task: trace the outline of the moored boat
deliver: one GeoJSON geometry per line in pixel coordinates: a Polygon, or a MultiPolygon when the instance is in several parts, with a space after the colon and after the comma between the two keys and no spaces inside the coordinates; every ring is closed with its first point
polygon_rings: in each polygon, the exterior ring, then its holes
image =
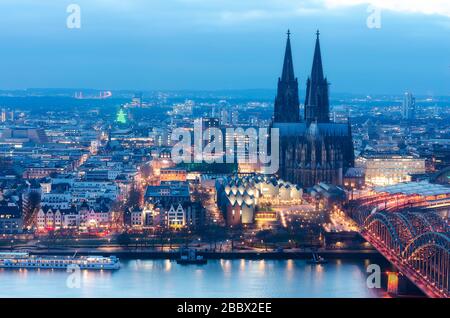
{"type": "Polygon", "coordinates": [[[101,256],[43,256],[31,255],[26,252],[12,252],[10,253],[0,253],[0,268],[15,268],[19,269],[23,268],[38,269],[66,269],[70,266],[71,267],[77,266],[81,269],[96,270],[115,270],[120,268],[120,263],[118,258],[114,256],[105,257],[101,256]]]}
{"type": "Polygon", "coordinates": [[[312,259],[308,260],[307,261],[308,264],[314,264],[318,265],[320,264],[324,264],[328,263],[328,261],[322,257],[318,255],[318,253],[313,252],[312,255],[312,259]]]}
{"type": "Polygon", "coordinates": [[[207,263],[207,259],[205,259],[202,255],[198,255],[195,249],[181,249],[180,253],[180,257],[176,260],[178,264],[184,265],[193,264],[202,265],[207,263]]]}

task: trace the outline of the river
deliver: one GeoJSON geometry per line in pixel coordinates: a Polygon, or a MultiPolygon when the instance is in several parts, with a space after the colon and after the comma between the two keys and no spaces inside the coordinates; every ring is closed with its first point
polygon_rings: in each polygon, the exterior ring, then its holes
{"type": "Polygon", "coordinates": [[[70,273],[62,270],[8,269],[0,269],[0,297],[160,297],[276,297],[385,297],[386,293],[381,289],[369,289],[366,283],[367,276],[366,267],[370,264],[370,260],[333,259],[326,265],[309,265],[303,260],[209,260],[207,264],[202,266],[196,265],[183,266],[169,260],[149,260],[121,260],[121,269],[116,271],[85,271],[70,273]]]}

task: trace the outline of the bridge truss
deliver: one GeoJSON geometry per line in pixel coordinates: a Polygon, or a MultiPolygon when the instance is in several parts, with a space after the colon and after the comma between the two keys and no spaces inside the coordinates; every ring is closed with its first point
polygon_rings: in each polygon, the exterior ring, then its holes
{"type": "Polygon", "coordinates": [[[424,292],[428,297],[435,297],[450,298],[449,288],[450,266],[450,227],[448,222],[432,211],[407,211],[395,212],[384,210],[378,212],[378,206],[360,206],[351,212],[353,219],[359,224],[361,235],[391,262],[404,275],[424,292]]]}

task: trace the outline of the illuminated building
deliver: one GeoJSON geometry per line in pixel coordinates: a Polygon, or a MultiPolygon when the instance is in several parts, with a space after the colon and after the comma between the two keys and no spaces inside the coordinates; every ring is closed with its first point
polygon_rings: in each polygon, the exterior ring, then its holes
{"type": "Polygon", "coordinates": [[[378,185],[387,185],[411,181],[411,174],[416,174],[425,173],[425,159],[416,157],[411,155],[404,155],[393,153],[394,154],[384,153],[365,153],[359,157],[356,162],[356,166],[364,169],[365,173],[365,181],[367,184],[378,185]]]}
{"type": "Polygon", "coordinates": [[[2,109],[1,112],[0,122],[6,122],[6,110],[4,109],[2,109]]]}
{"type": "Polygon", "coordinates": [[[311,74],[307,81],[304,117],[300,118],[298,82],[294,71],[289,32],[285,52],[282,74],[278,81],[278,89],[275,101],[273,127],[279,129],[280,137],[280,166],[279,173],[280,177],[295,184],[299,184],[305,188],[313,186],[320,182],[324,182],[339,185],[343,185],[343,176],[346,170],[354,165],[354,152],[352,138],[351,127],[349,123],[341,124],[330,121],[328,88],[329,84],[327,78],[324,77],[318,31],[317,36],[311,74]]]}
{"type": "Polygon", "coordinates": [[[263,211],[259,211],[255,212],[255,222],[257,226],[262,228],[269,227],[276,224],[277,220],[277,214],[275,211],[265,210],[261,210],[263,211]]]}
{"type": "Polygon", "coordinates": [[[124,224],[129,226],[133,228],[142,228],[145,223],[146,217],[146,213],[144,213],[144,210],[136,206],[130,209],[127,209],[124,214],[124,224]]]}
{"type": "Polygon", "coordinates": [[[225,126],[229,125],[229,121],[228,116],[229,118],[228,114],[229,115],[228,111],[224,109],[223,108],[220,112],[220,124],[221,126],[225,126]]]}
{"type": "Polygon", "coordinates": [[[98,199],[102,198],[107,199],[112,201],[116,200],[119,194],[119,189],[116,183],[112,182],[98,181],[75,181],[70,188],[69,192],[71,193],[73,202],[77,204],[84,202],[94,205],[98,199]]]}
{"type": "Polygon", "coordinates": [[[21,212],[18,206],[14,203],[10,203],[3,201],[0,204],[0,234],[14,234],[21,233],[22,229],[22,219],[21,212]]]}
{"type": "Polygon", "coordinates": [[[231,113],[231,123],[234,127],[235,126],[239,124],[239,114],[238,110],[233,110],[231,113]]]}
{"type": "Polygon", "coordinates": [[[195,102],[191,100],[186,100],[184,103],[176,104],[173,106],[172,114],[175,115],[186,116],[190,116],[192,115],[193,107],[195,106],[195,102]]]}
{"type": "Polygon", "coordinates": [[[142,106],[142,101],[143,97],[142,93],[136,93],[132,99],[131,104],[132,107],[136,107],[141,108],[142,106]]]}
{"type": "Polygon", "coordinates": [[[151,227],[159,224],[157,223],[159,214],[159,210],[154,208],[154,205],[150,204],[146,204],[142,209],[136,206],[132,208],[127,208],[123,215],[123,221],[124,225],[128,226],[135,229],[142,229],[151,227]]]}
{"type": "Polygon", "coordinates": [[[163,182],[170,181],[174,181],[185,182],[187,178],[187,172],[185,169],[173,168],[162,168],[164,169],[160,169],[160,181],[163,182]]]}
{"type": "Polygon", "coordinates": [[[167,212],[167,224],[169,228],[180,228],[186,225],[186,214],[181,204],[177,204],[179,205],[175,209],[175,205],[171,205],[169,210],[167,212]]]}
{"type": "Polygon", "coordinates": [[[347,170],[344,176],[344,186],[348,189],[360,189],[365,186],[365,169],[361,168],[352,167],[347,170]]]}
{"type": "Polygon", "coordinates": [[[25,178],[32,179],[38,179],[43,178],[55,173],[63,173],[67,170],[63,167],[45,166],[32,166],[30,167],[26,167],[23,173],[23,177],[25,178]]]}
{"type": "Polygon", "coordinates": [[[112,219],[112,214],[107,206],[103,205],[94,209],[90,207],[87,203],[83,203],[78,211],[80,220],[80,227],[88,228],[107,227],[109,226],[112,219]]]}
{"type": "Polygon", "coordinates": [[[447,185],[431,183],[427,181],[423,181],[419,182],[409,182],[392,185],[375,187],[371,192],[371,193],[357,200],[359,207],[367,206],[372,208],[375,207],[379,210],[396,211],[404,209],[419,208],[442,208],[444,212],[443,213],[448,215],[448,206],[450,206],[450,187],[447,185]]]}
{"type": "Polygon", "coordinates": [[[199,226],[203,223],[204,215],[204,209],[199,202],[186,202],[176,205],[170,205],[170,208],[167,209],[165,213],[166,214],[167,226],[170,228],[193,227],[199,226]]]}
{"type": "Polygon", "coordinates": [[[154,204],[159,204],[165,207],[175,204],[175,205],[186,202],[190,202],[190,196],[189,187],[188,183],[184,182],[163,182],[157,186],[148,186],[146,190],[145,197],[146,202],[154,204]]]}
{"type": "MultiPolygon", "coordinates": [[[[195,126],[200,126],[202,134],[201,138],[203,139],[202,145],[202,149],[214,140],[218,136],[219,140],[214,141],[220,144],[223,144],[222,136],[220,135],[214,134],[214,129],[219,129],[219,119],[211,117],[202,117],[202,118],[195,120],[195,126]]],[[[210,157],[207,156],[206,153],[201,154],[193,153],[196,157],[195,159],[210,161],[214,160],[215,156],[222,155],[216,152],[215,148],[210,157]]],[[[194,146],[196,137],[194,132],[194,146]]],[[[194,148],[195,150],[195,145],[194,148]]]]}
{"type": "Polygon", "coordinates": [[[56,230],[64,228],[78,228],[80,225],[80,216],[78,212],[75,207],[65,208],[53,208],[50,206],[42,206],[36,215],[36,221],[35,219],[36,228],[40,231],[56,230]]]}
{"type": "Polygon", "coordinates": [[[404,98],[402,106],[402,115],[403,119],[408,120],[414,120],[415,116],[416,107],[416,103],[415,99],[412,94],[413,93],[407,92],[404,94],[404,98]]]}
{"type": "MultiPolygon", "coordinates": [[[[250,224],[254,223],[258,204],[266,203],[277,204],[299,204],[302,200],[303,191],[300,187],[276,178],[257,174],[241,177],[233,176],[216,180],[216,190],[217,204],[223,215],[228,226],[243,224],[250,224]]],[[[259,214],[260,221],[264,218],[264,214],[259,214]]],[[[272,220],[272,212],[270,212],[269,220],[272,220]]]]}
{"type": "Polygon", "coordinates": [[[309,192],[310,196],[317,202],[315,203],[321,203],[325,207],[329,208],[334,205],[340,205],[345,201],[346,197],[345,191],[341,187],[333,185],[327,184],[321,182],[310,189],[309,192]]]}
{"type": "Polygon", "coordinates": [[[44,130],[39,128],[19,127],[15,127],[13,128],[8,128],[3,130],[0,139],[0,143],[21,144],[29,142],[34,142],[32,143],[40,144],[48,142],[47,136],[44,130]]]}
{"type": "Polygon", "coordinates": [[[69,209],[72,203],[72,199],[71,194],[65,191],[57,192],[44,192],[44,190],[41,196],[41,206],[47,206],[54,209],[69,209]]]}
{"type": "Polygon", "coordinates": [[[88,181],[101,181],[116,180],[116,178],[120,175],[122,171],[118,169],[110,168],[108,169],[95,169],[89,170],[85,172],[85,180],[88,181]]]}

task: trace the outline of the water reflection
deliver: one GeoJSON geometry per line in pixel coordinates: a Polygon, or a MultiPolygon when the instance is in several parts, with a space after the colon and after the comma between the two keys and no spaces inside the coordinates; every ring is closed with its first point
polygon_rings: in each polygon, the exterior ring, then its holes
{"type": "Polygon", "coordinates": [[[66,282],[70,274],[60,270],[8,270],[0,269],[0,279],[3,287],[0,291],[0,297],[229,297],[378,297],[384,294],[382,290],[371,290],[366,287],[365,276],[366,261],[336,260],[324,265],[311,265],[302,260],[243,260],[209,260],[205,266],[183,266],[169,260],[122,260],[122,268],[117,271],[81,271],[81,281],[80,288],[68,288],[66,282]]]}

